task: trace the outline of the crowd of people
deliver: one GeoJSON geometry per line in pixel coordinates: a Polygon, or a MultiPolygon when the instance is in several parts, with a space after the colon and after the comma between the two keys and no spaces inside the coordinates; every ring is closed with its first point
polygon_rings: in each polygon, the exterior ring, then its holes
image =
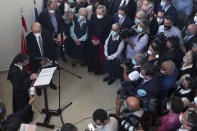
{"type": "MultiPolygon", "coordinates": [[[[108,115],[106,111],[102,109],[97,109],[93,115],[93,120],[99,131],[118,131],[137,130],[139,131],[148,130],[153,127],[157,131],[193,131],[197,130],[197,34],[197,0],[80,0],[76,1],[72,0],[44,0],[43,5],[43,9],[39,16],[39,21],[32,24],[32,32],[26,36],[26,42],[29,57],[21,53],[16,56],[10,66],[8,77],[13,86],[13,114],[25,109],[30,99],[28,93],[28,88],[33,80],[37,78],[37,73],[40,68],[48,63],[45,58],[52,60],[55,64],[59,64],[60,57],[66,64],[68,56],[72,58],[72,67],[75,68],[78,64],[83,67],[87,66],[88,72],[92,72],[96,75],[107,73],[103,80],[109,85],[114,83],[117,79],[120,79],[121,86],[118,90],[115,98],[116,104],[116,110],[114,114],[108,115]],[[25,67],[28,63],[31,73],[27,72],[25,67]]],[[[75,131],[78,129],[71,124],[67,123],[62,127],[62,131],[75,131]]],[[[34,113],[28,105],[27,118],[22,122],[31,122],[34,113]]],[[[58,89],[52,81],[49,86],[53,89],[58,89]]],[[[41,90],[37,89],[37,95],[41,96],[41,90]]]]}

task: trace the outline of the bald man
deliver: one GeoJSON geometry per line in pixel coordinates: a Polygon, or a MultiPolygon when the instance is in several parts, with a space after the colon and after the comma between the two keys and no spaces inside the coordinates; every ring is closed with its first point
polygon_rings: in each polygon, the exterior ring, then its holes
{"type": "Polygon", "coordinates": [[[134,97],[128,97],[126,101],[127,106],[129,110],[130,110],[132,114],[140,118],[141,118],[144,112],[143,108],[141,108],[140,101],[138,98],[134,97]]]}
{"type": "Polygon", "coordinates": [[[195,24],[190,24],[185,32],[185,36],[183,40],[185,47],[187,51],[192,49],[193,43],[195,43],[197,40],[197,25],[195,24]]]}
{"type": "Polygon", "coordinates": [[[161,66],[160,73],[161,77],[160,82],[160,94],[162,95],[159,95],[161,99],[162,98],[166,97],[166,96],[168,92],[173,86],[176,80],[178,74],[178,70],[175,65],[173,61],[169,60],[168,61],[164,61],[161,66]]]}
{"type": "MultiPolygon", "coordinates": [[[[38,60],[37,57],[44,57],[50,59],[51,59],[52,54],[51,51],[51,41],[52,41],[50,36],[48,32],[44,31],[39,23],[35,22],[36,23],[33,23],[31,28],[32,30],[33,31],[26,36],[26,41],[28,53],[30,57],[29,61],[29,65],[33,72],[37,73],[39,69],[40,68],[47,63],[43,60],[38,60]]],[[[37,94],[40,95],[41,95],[41,91],[39,90],[37,90],[37,94]]],[[[55,87],[52,83],[51,88],[54,89],[55,89],[55,87]]]]}

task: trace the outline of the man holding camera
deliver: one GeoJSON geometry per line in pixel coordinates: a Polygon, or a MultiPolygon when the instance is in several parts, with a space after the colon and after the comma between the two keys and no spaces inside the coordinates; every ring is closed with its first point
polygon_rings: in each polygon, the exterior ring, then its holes
{"type": "Polygon", "coordinates": [[[127,43],[126,53],[126,57],[127,59],[131,59],[138,53],[142,52],[145,46],[147,45],[148,41],[148,34],[147,34],[149,27],[149,22],[150,24],[149,20],[145,19],[141,20],[141,21],[139,25],[137,25],[137,30],[136,28],[137,35],[126,39],[122,39],[127,43]]]}
{"type": "Polygon", "coordinates": [[[150,96],[156,98],[158,98],[157,97],[159,90],[159,80],[157,76],[155,75],[155,71],[153,65],[146,63],[141,68],[141,70],[139,76],[141,80],[134,89],[133,87],[127,88],[122,88],[118,90],[116,100],[116,113],[115,111],[116,116],[119,116],[120,114],[120,110],[123,103],[123,100],[130,96],[150,96]]]}

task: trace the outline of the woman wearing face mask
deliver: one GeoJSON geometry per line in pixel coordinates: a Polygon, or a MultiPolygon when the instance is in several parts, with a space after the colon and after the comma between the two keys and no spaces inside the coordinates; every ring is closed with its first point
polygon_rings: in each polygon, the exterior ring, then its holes
{"type": "MultiPolygon", "coordinates": [[[[10,66],[8,73],[8,77],[7,78],[11,83],[13,87],[13,113],[14,113],[22,109],[28,104],[29,98],[28,88],[29,88],[32,81],[33,80],[37,78],[37,74],[30,74],[26,71],[25,64],[26,66],[29,62],[29,57],[26,55],[22,53],[19,53],[14,59],[10,66]]],[[[28,122],[32,121],[33,116],[33,112],[31,111],[30,110],[27,119],[26,117],[26,122],[28,122]]]]}
{"type": "Polygon", "coordinates": [[[193,63],[193,57],[194,55],[192,51],[191,50],[187,52],[183,58],[183,63],[179,71],[177,78],[177,80],[180,80],[186,76],[192,76],[192,78],[195,74],[195,71],[193,63]]]}
{"type": "Polygon", "coordinates": [[[165,113],[164,111],[165,115],[161,116],[159,120],[159,124],[156,129],[156,131],[174,131],[179,128],[181,124],[179,120],[180,113],[183,111],[183,103],[181,99],[182,98],[176,97],[175,96],[173,97],[167,102],[166,107],[168,113],[166,115],[166,110],[165,113]]]}
{"type": "Polygon", "coordinates": [[[193,16],[193,18],[192,16],[189,22],[191,24],[197,24],[197,12],[195,12],[193,16]]]}
{"type": "Polygon", "coordinates": [[[187,77],[183,79],[181,84],[178,85],[176,89],[172,95],[172,96],[176,96],[182,99],[183,99],[183,98],[188,100],[190,104],[191,100],[192,102],[194,98],[193,95],[192,88],[191,88],[193,83],[191,77],[187,77]]]}
{"type": "Polygon", "coordinates": [[[151,45],[149,47],[147,53],[146,51],[146,55],[148,59],[147,59],[149,63],[154,64],[152,65],[156,65],[158,63],[159,55],[159,47],[156,42],[157,41],[153,41],[151,45]]]}

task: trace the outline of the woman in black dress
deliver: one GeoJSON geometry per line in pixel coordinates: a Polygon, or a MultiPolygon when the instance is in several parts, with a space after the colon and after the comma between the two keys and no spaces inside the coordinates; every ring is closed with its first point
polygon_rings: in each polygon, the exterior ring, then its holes
{"type": "MultiPolygon", "coordinates": [[[[7,79],[12,83],[13,89],[13,113],[14,113],[22,109],[28,104],[29,98],[28,88],[29,88],[32,81],[33,80],[37,78],[37,74],[31,74],[26,71],[25,64],[26,66],[29,62],[29,57],[26,55],[22,53],[19,53],[14,59],[10,66],[8,74],[8,78],[7,79]]],[[[32,120],[33,116],[33,112],[31,111],[30,111],[27,117],[27,121],[25,122],[29,122],[32,120]]]]}

